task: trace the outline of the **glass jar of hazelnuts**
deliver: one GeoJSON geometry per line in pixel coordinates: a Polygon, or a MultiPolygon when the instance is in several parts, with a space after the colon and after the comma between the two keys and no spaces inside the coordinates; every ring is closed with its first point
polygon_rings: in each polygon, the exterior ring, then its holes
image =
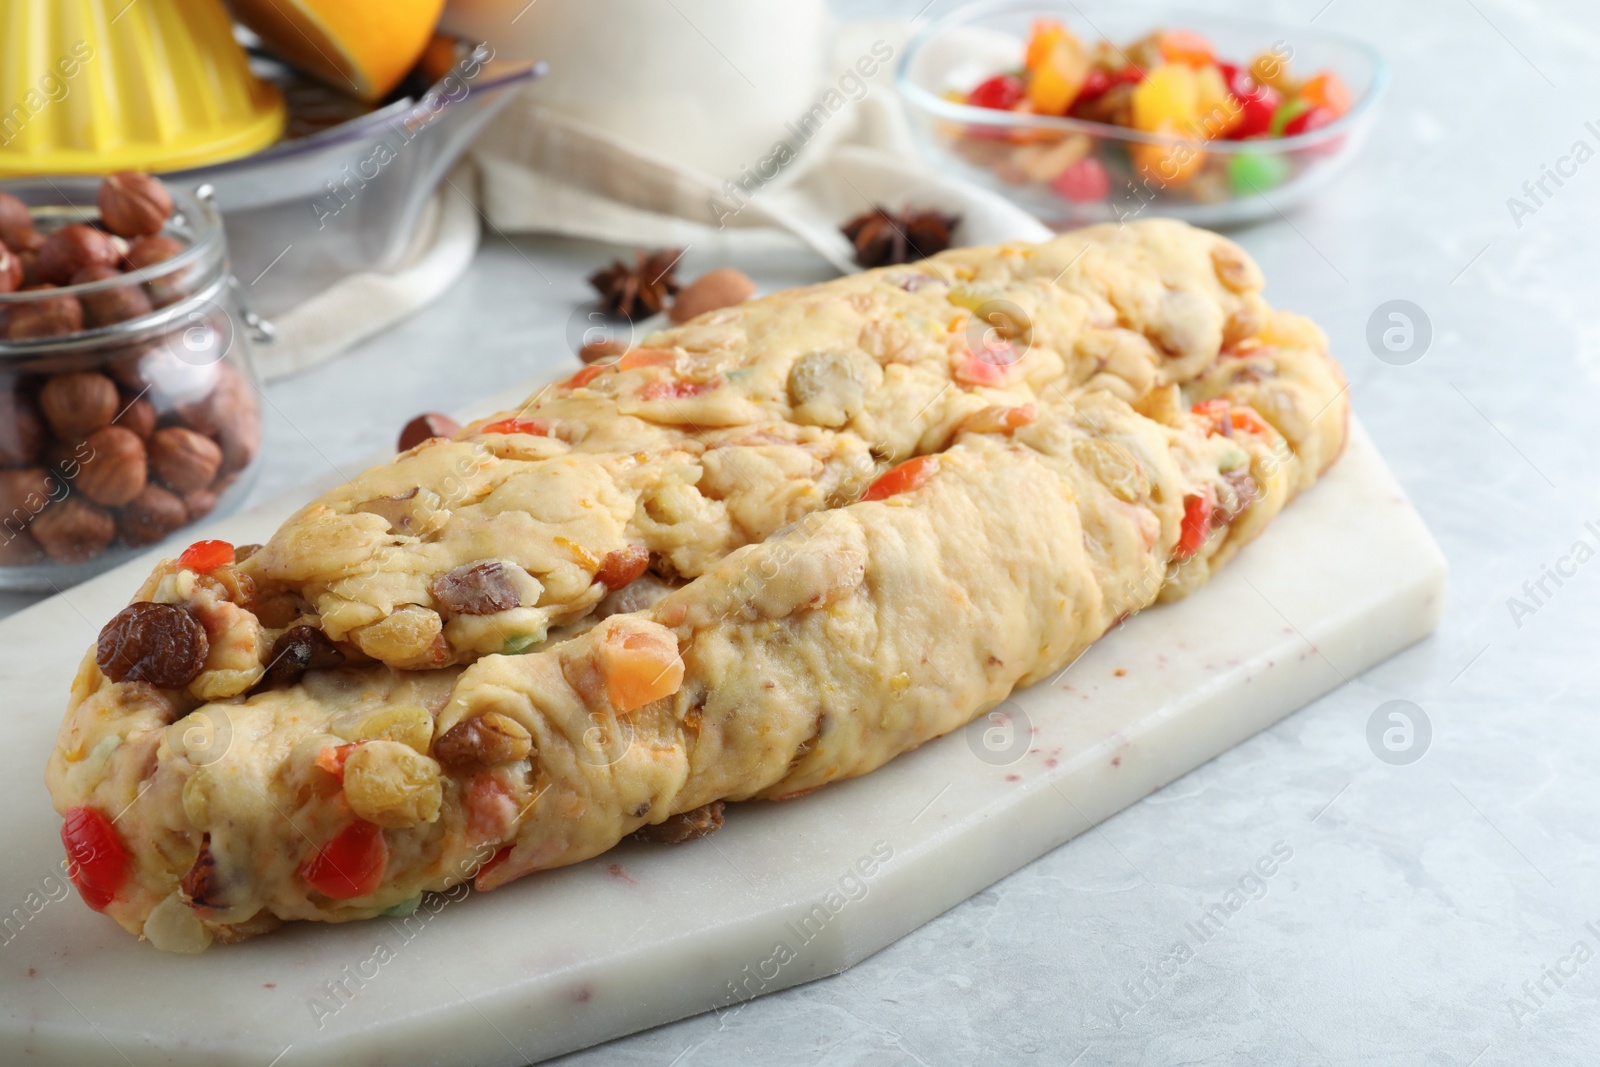
{"type": "Polygon", "coordinates": [[[221,218],[205,187],[190,195],[142,174],[118,174],[105,179],[67,178],[0,183],[0,588],[47,590],[82,581],[206,517],[236,506],[256,471],[261,436],[258,391],[249,348],[265,327],[245,311],[231,275],[221,218]]]}

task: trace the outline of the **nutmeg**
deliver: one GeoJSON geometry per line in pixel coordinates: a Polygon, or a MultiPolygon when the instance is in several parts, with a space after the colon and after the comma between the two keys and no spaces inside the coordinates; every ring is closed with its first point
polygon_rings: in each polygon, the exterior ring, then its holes
{"type": "Polygon", "coordinates": [[[701,276],[678,293],[668,315],[673,323],[684,323],[701,314],[742,303],[755,293],[756,285],[745,273],[733,268],[719,268],[701,276]]]}
{"type": "Polygon", "coordinates": [[[144,443],[133,431],[112,424],[97,431],[87,437],[88,453],[82,463],[77,484],[92,501],[110,507],[120,507],[132,500],[144,489],[147,481],[147,457],[144,443]]]}
{"type": "Polygon", "coordinates": [[[131,238],[158,233],[172,213],[173,203],[171,196],[161,181],[149,175],[131,171],[115,173],[105,178],[100,185],[97,199],[102,221],[111,232],[125,238],[131,238]]]}
{"type": "Polygon", "coordinates": [[[188,522],[188,512],[183,500],[171,491],[153,484],[147,484],[136,497],[123,508],[117,519],[117,527],[123,542],[132,547],[142,547],[157,543],[170,533],[188,522]]]}
{"type": "Polygon", "coordinates": [[[73,494],[44,510],[33,521],[31,531],[45,553],[53,560],[64,563],[77,563],[92,559],[104,552],[116,535],[115,521],[110,513],[79,495],[73,494]]]}
{"type": "MultiPolygon", "coordinates": [[[[135,283],[83,294],[79,297],[83,310],[85,323],[89,328],[101,327],[138,318],[153,311],[151,300],[142,287],[135,283]]],[[[70,280],[73,286],[122,276],[122,272],[115,267],[97,266],[77,272],[70,280]]]]}
{"type": "Polygon", "coordinates": [[[13,389],[0,390],[0,467],[18,467],[32,465],[38,461],[44,442],[44,427],[31,402],[13,389]]]}
{"type": "Polygon", "coordinates": [[[127,403],[121,413],[116,417],[114,424],[128,429],[141,439],[148,439],[155,429],[157,421],[157,414],[151,402],[143,397],[137,397],[127,403]]]}
{"type": "Polygon", "coordinates": [[[84,371],[59,374],[49,379],[41,389],[39,401],[43,415],[58,438],[68,441],[80,439],[111,423],[119,411],[120,401],[115,383],[105,375],[95,372],[84,371]]]}
{"type": "Polygon", "coordinates": [[[139,238],[133,242],[125,256],[124,261],[129,271],[137,271],[166,261],[184,250],[186,246],[179,240],[159,234],[139,238]]]}
{"type": "MultiPolygon", "coordinates": [[[[24,340],[64,336],[81,331],[83,327],[83,310],[78,300],[71,295],[57,296],[42,295],[36,299],[12,307],[6,325],[6,337],[12,340],[24,340]]],[[[47,283],[33,286],[25,286],[19,291],[47,293],[56,287],[47,283]]]]}
{"type": "Polygon", "coordinates": [[[22,287],[25,273],[22,263],[18,256],[2,244],[0,244],[0,293],[11,293],[22,287]]]}
{"type": "Polygon", "coordinates": [[[184,427],[173,426],[157,430],[152,436],[148,448],[151,470],[160,481],[181,495],[193,493],[208,486],[217,474],[222,460],[221,450],[217,444],[203,435],[184,427]]]}
{"type": "Polygon", "coordinates": [[[80,223],[73,223],[51,233],[39,248],[39,271],[45,283],[66,284],[77,272],[96,266],[116,267],[123,255],[110,236],[90,226],[80,223]]]}
{"type": "Polygon", "coordinates": [[[0,193],[0,241],[15,253],[37,247],[35,241],[37,233],[31,211],[23,201],[10,193],[0,193]]]}

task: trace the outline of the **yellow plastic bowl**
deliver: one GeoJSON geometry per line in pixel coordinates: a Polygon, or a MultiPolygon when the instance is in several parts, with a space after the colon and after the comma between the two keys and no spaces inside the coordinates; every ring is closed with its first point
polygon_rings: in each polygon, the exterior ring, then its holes
{"type": "Polygon", "coordinates": [[[245,54],[233,37],[232,22],[218,0],[0,0],[0,177],[74,173],[101,174],[122,170],[164,171],[224,161],[256,152],[278,141],[285,127],[286,109],[278,89],[252,75],[245,54]]]}

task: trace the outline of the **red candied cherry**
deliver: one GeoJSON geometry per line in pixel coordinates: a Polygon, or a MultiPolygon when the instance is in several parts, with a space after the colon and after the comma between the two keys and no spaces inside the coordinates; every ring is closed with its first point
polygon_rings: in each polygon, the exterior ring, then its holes
{"type": "Polygon", "coordinates": [[[1317,130],[1334,122],[1339,117],[1331,110],[1324,107],[1311,107],[1286,123],[1284,127],[1284,136],[1291,137],[1317,130]]]}
{"type": "Polygon", "coordinates": [[[514,845],[506,845],[499,849],[487,862],[482,865],[474,876],[474,890],[484,891],[494,871],[503,866],[509,858],[513,850],[514,845]]]}
{"type": "Polygon", "coordinates": [[[178,558],[178,565],[204,575],[235,561],[235,549],[231,543],[220,540],[202,540],[191,545],[178,558]]]}
{"type": "Polygon", "coordinates": [[[1180,529],[1180,537],[1172,557],[1175,562],[1183,562],[1196,554],[1211,532],[1212,517],[1215,505],[1212,487],[1208,486],[1203,494],[1186,496],[1184,503],[1185,510],[1180,529]]]}
{"type": "Polygon", "coordinates": [[[684,380],[659,379],[646,385],[639,391],[639,399],[646,401],[665,399],[689,399],[704,395],[716,388],[716,382],[696,382],[684,380]]]}
{"type": "Polygon", "coordinates": [[[1245,69],[1229,64],[1218,64],[1228,90],[1239,103],[1242,112],[1239,122],[1227,133],[1228,139],[1239,140],[1270,133],[1273,117],[1282,102],[1282,95],[1275,89],[1259,82],[1245,69]]]}
{"type": "Polygon", "coordinates": [[[901,493],[917,489],[929,479],[937,468],[937,456],[919,456],[906,461],[890,469],[873,482],[862,497],[862,501],[880,501],[901,493]]]}
{"type": "Polygon", "coordinates": [[[1115,84],[1112,75],[1101,69],[1096,68],[1089,71],[1073,103],[1082,103],[1094,100],[1105,93],[1115,84]]]}
{"type": "Polygon", "coordinates": [[[567,389],[577,389],[585,386],[608,369],[607,365],[599,364],[594,364],[581,369],[568,379],[558,384],[558,388],[567,389]]]}
{"type": "Polygon", "coordinates": [[[1000,75],[984,80],[969,93],[967,102],[973,106],[999,110],[1011,110],[1024,99],[1026,90],[1021,80],[1013,75],[1000,75]]]}
{"type": "Polygon", "coordinates": [[[522,434],[540,436],[548,436],[548,425],[538,420],[515,418],[507,418],[487,424],[477,432],[483,434],[497,433],[502,434],[522,434]]]}
{"type": "Polygon", "coordinates": [[[1092,202],[1104,200],[1110,193],[1110,178],[1104,166],[1097,158],[1090,156],[1079,161],[1066,169],[1051,182],[1051,188],[1059,195],[1068,200],[1076,202],[1092,202]]]}
{"type": "Polygon", "coordinates": [[[387,846],[380,828],[374,824],[363,820],[356,820],[323,846],[300,870],[301,877],[313,889],[324,896],[338,900],[358,898],[369,895],[381,885],[388,858],[387,846]]]}
{"type": "Polygon", "coordinates": [[[76,807],[68,810],[61,831],[61,838],[68,857],[68,873],[86,904],[96,911],[102,911],[110,904],[127,880],[130,866],[130,856],[111,822],[100,811],[87,807],[76,807]]]}

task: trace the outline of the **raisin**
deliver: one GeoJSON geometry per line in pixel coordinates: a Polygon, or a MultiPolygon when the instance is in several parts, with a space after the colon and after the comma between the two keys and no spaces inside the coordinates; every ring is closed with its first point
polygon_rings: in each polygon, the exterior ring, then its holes
{"type": "Polygon", "coordinates": [[[642,546],[631,545],[624,549],[610,552],[605,556],[595,578],[602,583],[610,590],[617,590],[631,583],[643,574],[649,564],[649,551],[642,546]]]}
{"type": "Polygon", "coordinates": [[[504,564],[497,560],[486,560],[456,568],[434,580],[430,592],[442,608],[454,615],[487,615],[519,606],[521,598],[506,572],[504,564]]]}
{"type": "Polygon", "coordinates": [[[645,825],[630,835],[636,841],[660,844],[679,844],[709,835],[722,827],[724,820],[724,801],[718,800],[701,807],[673,815],[661,823],[645,825]]]}
{"type": "Polygon", "coordinates": [[[528,730],[515,720],[497,712],[489,712],[457,724],[440,737],[435,745],[434,756],[440,763],[450,766],[478,763],[489,765],[520,760],[528,757],[533,749],[532,737],[528,730]]]}
{"type": "Polygon", "coordinates": [[[288,629],[275,641],[263,681],[264,686],[291,686],[298,683],[307,670],[331,669],[343,665],[346,657],[325,634],[312,626],[300,625],[288,629]]]}
{"type": "Polygon", "coordinates": [[[207,908],[222,907],[220,880],[210,845],[211,834],[207,832],[203,836],[201,847],[193,864],[180,880],[179,888],[192,906],[207,908]]]}
{"type": "Polygon", "coordinates": [[[209,642],[204,628],[188,611],[172,605],[141,601],[123,609],[99,633],[96,662],[103,673],[114,682],[147,682],[161,688],[180,688],[187,685],[200,673],[209,650],[209,642]]]}

